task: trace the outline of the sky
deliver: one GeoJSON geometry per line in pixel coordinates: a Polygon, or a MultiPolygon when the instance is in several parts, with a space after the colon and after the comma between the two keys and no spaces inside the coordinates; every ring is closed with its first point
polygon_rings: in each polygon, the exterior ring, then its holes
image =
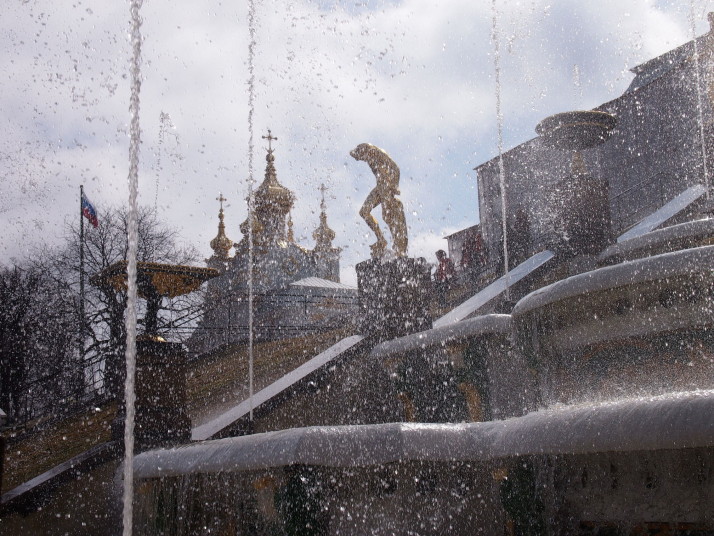
{"type": "MultiPolygon", "coordinates": [[[[349,151],[362,141],[385,148],[401,168],[401,193],[409,230],[409,255],[433,258],[435,250],[446,247],[445,235],[478,222],[476,166],[498,155],[497,93],[501,102],[503,146],[506,150],[535,136],[535,124],[552,113],[593,107],[618,97],[634,78],[629,69],[708,31],[707,13],[714,10],[714,1],[601,0],[597,2],[565,0],[375,0],[343,2],[334,0],[256,0],[254,181],[263,181],[266,142],[260,136],[273,132],[278,180],[297,195],[292,215],[297,242],[312,248],[312,232],[319,224],[320,184],[326,184],[328,222],[337,234],[334,245],[342,248],[342,282],[355,285],[354,264],[368,258],[373,237],[357,212],[375,182],[367,165],[349,158],[349,151]],[[500,89],[496,86],[495,42],[499,45],[500,89]]],[[[101,215],[104,208],[128,204],[129,42],[129,3],[112,0],[5,0],[0,26],[1,119],[0,152],[0,264],[8,265],[62,240],[68,223],[78,217],[80,184],[101,215]]],[[[156,207],[161,217],[207,258],[211,253],[208,243],[217,234],[218,193],[228,198],[225,217],[228,237],[240,241],[239,224],[246,219],[249,177],[248,74],[248,2],[145,0],[142,6],[142,77],[140,115],[142,138],[139,175],[139,204],[156,207]]]]}

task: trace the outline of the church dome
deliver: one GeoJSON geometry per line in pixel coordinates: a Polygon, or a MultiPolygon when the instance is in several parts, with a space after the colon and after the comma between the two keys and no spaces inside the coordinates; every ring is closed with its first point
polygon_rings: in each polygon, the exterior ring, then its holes
{"type": "Polygon", "coordinates": [[[282,213],[287,214],[291,207],[294,201],[294,194],[288,189],[278,182],[274,162],[275,158],[272,150],[269,150],[266,156],[266,162],[267,162],[264,180],[255,192],[256,209],[261,210],[278,210],[282,213]]]}
{"type": "Polygon", "coordinates": [[[219,228],[217,236],[210,242],[210,246],[217,257],[224,258],[229,258],[229,251],[233,246],[233,242],[226,235],[224,221],[223,210],[221,209],[219,213],[219,228]]]}
{"type": "Polygon", "coordinates": [[[225,233],[224,215],[223,206],[223,201],[227,201],[226,200],[221,193],[218,199],[221,204],[218,216],[219,216],[218,233],[216,237],[210,241],[210,246],[213,251],[215,257],[221,260],[226,260],[230,258],[229,252],[233,245],[233,241],[228,238],[225,233]]]}

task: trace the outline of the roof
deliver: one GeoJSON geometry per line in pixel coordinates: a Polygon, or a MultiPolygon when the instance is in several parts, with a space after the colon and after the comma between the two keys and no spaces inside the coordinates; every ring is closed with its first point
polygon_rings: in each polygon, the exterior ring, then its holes
{"type": "Polygon", "coordinates": [[[316,277],[308,277],[289,284],[291,286],[325,288],[348,290],[356,290],[356,287],[316,277]]]}
{"type": "Polygon", "coordinates": [[[462,234],[467,234],[473,232],[480,232],[480,222],[469,227],[462,229],[450,234],[443,237],[444,239],[448,239],[456,237],[462,234]]]}
{"type": "Polygon", "coordinates": [[[634,67],[630,70],[636,75],[625,93],[631,92],[651,83],[665,75],[694,55],[694,41],[689,41],[683,45],[634,67]]]}

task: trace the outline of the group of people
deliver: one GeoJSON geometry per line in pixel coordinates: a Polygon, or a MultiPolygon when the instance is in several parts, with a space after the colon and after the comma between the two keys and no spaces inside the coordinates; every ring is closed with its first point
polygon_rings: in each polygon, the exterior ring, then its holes
{"type": "MultiPolygon", "coordinates": [[[[436,257],[438,261],[434,275],[434,283],[437,296],[440,305],[445,305],[448,292],[454,279],[457,277],[457,273],[455,265],[444,250],[437,250],[436,257]]],[[[460,265],[460,270],[465,273],[474,272],[486,264],[486,260],[485,249],[482,236],[479,232],[471,240],[465,240],[462,246],[460,265]]]]}

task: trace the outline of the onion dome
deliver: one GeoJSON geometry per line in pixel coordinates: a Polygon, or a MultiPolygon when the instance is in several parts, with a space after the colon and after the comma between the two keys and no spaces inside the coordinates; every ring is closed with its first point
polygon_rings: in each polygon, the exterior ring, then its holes
{"type": "Polygon", "coordinates": [[[210,246],[214,252],[215,257],[221,260],[226,260],[230,258],[229,250],[233,247],[233,242],[226,236],[225,231],[223,204],[223,201],[228,200],[221,195],[216,199],[219,200],[221,204],[219,214],[218,235],[210,242],[210,246]]]}
{"type": "Polygon", "coordinates": [[[269,149],[266,158],[267,162],[264,181],[257,189],[255,193],[256,210],[261,211],[269,211],[276,210],[286,215],[292,207],[294,199],[293,193],[278,182],[274,164],[275,158],[272,149],[269,149]]]}

